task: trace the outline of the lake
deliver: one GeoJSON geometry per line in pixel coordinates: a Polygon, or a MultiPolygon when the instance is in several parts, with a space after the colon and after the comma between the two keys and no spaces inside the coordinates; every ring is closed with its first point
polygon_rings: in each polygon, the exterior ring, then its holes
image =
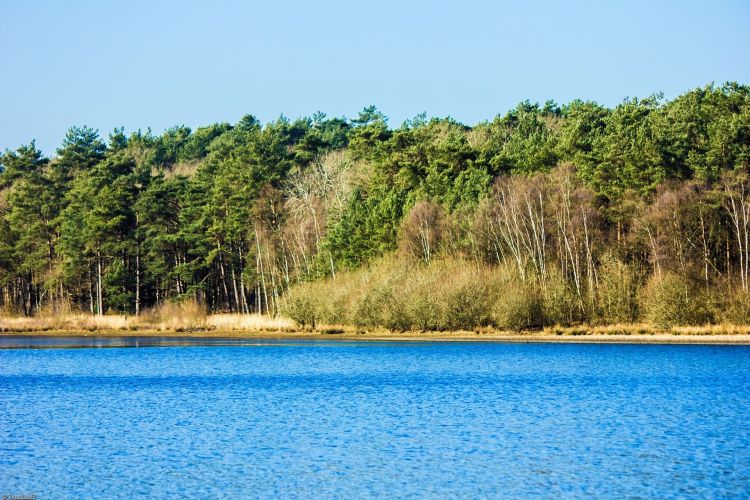
{"type": "Polygon", "coordinates": [[[109,339],[61,340],[27,337],[23,340],[1,340],[0,360],[0,494],[37,494],[37,498],[88,497],[403,497],[591,496],[602,497],[747,497],[750,488],[750,346],[523,344],[468,342],[413,342],[259,341],[191,339],[109,339]],[[70,348],[81,344],[108,348],[70,348]]]}

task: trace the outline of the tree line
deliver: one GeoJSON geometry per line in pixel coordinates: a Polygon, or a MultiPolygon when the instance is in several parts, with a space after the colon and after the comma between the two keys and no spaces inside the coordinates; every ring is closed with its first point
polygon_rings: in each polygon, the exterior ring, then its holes
{"type": "MultiPolygon", "coordinates": [[[[116,129],[105,140],[89,127],[71,127],[53,158],[46,158],[32,142],[0,155],[0,306],[8,313],[30,315],[71,310],[136,314],[167,301],[194,299],[213,311],[277,314],[294,294],[293,284],[335,279],[390,252],[417,266],[448,258],[466,265],[513,268],[521,287],[534,282],[542,290],[561,289],[569,301],[567,321],[588,320],[607,300],[602,293],[632,281],[635,295],[658,292],[668,284],[693,310],[696,297],[745,297],[750,286],[750,87],[735,83],[694,89],[670,101],[657,94],[644,99],[627,99],[612,108],[579,99],[568,104],[522,102],[508,113],[470,127],[449,118],[415,117],[394,128],[375,107],[367,107],[354,119],[330,118],[321,113],[292,121],[282,117],[265,125],[249,114],[233,125],[222,123],[192,130],[180,125],[160,135],[116,129]]],[[[611,320],[634,321],[638,315],[620,303],[608,305],[622,310],[611,320]]],[[[698,311],[692,321],[712,320],[698,311]]]]}

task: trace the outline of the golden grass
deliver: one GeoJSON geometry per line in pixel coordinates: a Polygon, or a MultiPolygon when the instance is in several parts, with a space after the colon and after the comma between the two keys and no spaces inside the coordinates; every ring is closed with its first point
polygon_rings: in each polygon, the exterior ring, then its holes
{"type": "Polygon", "coordinates": [[[207,326],[213,329],[228,331],[293,331],[297,330],[296,324],[290,319],[279,317],[274,318],[266,315],[256,314],[215,314],[207,317],[206,322],[207,326]]]}
{"type": "Polygon", "coordinates": [[[157,308],[145,311],[141,316],[125,315],[109,315],[99,316],[83,313],[40,314],[34,317],[17,317],[0,315],[0,333],[25,333],[58,331],[65,332],[142,331],[167,332],[217,331],[292,331],[296,329],[295,324],[289,319],[256,314],[207,314],[204,308],[194,302],[188,301],[181,303],[166,303],[157,308]]]}
{"type": "Polygon", "coordinates": [[[675,326],[670,329],[670,332],[677,335],[746,335],[750,334],[750,325],[742,325],[727,323],[716,324],[699,326],[675,326]]]}
{"type": "Polygon", "coordinates": [[[122,330],[128,330],[137,328],[139,319],[133,316],[116,315],[98,316],[79,313],[77,314],[65,314],[50,316],[24,317],[0,317],[0,332],[33,332],[57,330],[72,331],[122,330]]]}
{"type": "Polygon", "coordinates": [[[394,331],[382,327],[366,328],[345,325],[318,325],[315,330],[298,328],[291,320],[257,315],[223,314],[209,315],[198,321],[174,317],[169,320],[143,316],[107,316],[99,317],[83,314],[66,315],[25,318],[0,316],[0,334],[87,335],[115,336],[124,335],[182,335],[202,337],[273,338],[319,338],[323,337],[352,340],[465,341],[604,343],[705,344],[750,344],[750,325],[723,324],[692,327],[660,328],[645,324],[624,324],[600,326],[554,327],[532,331],[510,331],[487,327],[470,330],[430,331],[394,331]]]}
{"type": "MultiPolygon", "coordinates": [[[[233,332],[237,335],[265,334],[290,335],[310,331],[286,317],[273,317],[257,314],[208,314],[203,306],[191,301],[168,303],[144,312],[140,317],[129,315],[111,315],[97,316],[80,312],[51,313],[45,312],[33,317],[23,317],[0,315],[0,333],[66,333],[71,334],[93,332],[105,333],[128,332],[182,333],[186,332],[207,333],[233,332]]],[[[711,338],[750,337],[750,324],[721,323],[697,326],[682,326],[662,327],[646,323],[629,323],[602,325],[551,326],[542,330],[511,332],[490,326],[485,326],[467,330],[453,328],[438,332],[430,328],[403,328],[389,329],[381,326],[349,323],[350,315],[356,314],[357,304],[348,297],[350,291],[367,289],[362,284],[378,276],[371,270],[348,276],[350,281],[343,288],[347,293],[327,295],[327,308],[337,309],[322,314],[312,334],[328,334],[382,336],[400,336],[426,338],[467,338],[475,335],[485,338],[504,338],[511,334],[526,338],[544,336],[551,338],[624,338],[628,336],[646,338],[706,337],[711,338]]],[[[426,286],[434,290],[435,281],[423,276],[424,283],[413,283],[409,286],[426,286]]]]}
{"type": "Polygon", "coordinates": [[[163,304],[156,308],[148,310],[139,319],[139,324],[145,327],[159,331],[174,331],[199,330],[206,329],[206,322],[207,314],[205,308],[193,301],[186,301],[181,303],[174,303],[168,302],[163,304]]]}
{"type": "Polygon", "coordinates": [[[741,325],[725,323],[705,325],[661,327],[645,323],[634,323],[632,324],[592,325],[581,325],[565,327],[559,326],[548,327],[544,329],[545,333],[562,336],[569,335],[575,336],[580,335],[642,335],[707,336],[750,335],[750,325],[741,325]]]}

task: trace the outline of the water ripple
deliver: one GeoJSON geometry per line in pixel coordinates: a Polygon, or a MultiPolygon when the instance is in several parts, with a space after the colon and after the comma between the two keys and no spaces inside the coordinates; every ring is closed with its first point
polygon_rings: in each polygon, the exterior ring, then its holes
{"type": "Polygon", "coordinates": [[[324,344],[253,347],[200,346],[163,349],[6,350],[0,353],[0,493],[34,493],[43,497],[219,496],[264,497],[493,497],[498,496],[625,497],[746,497],[750,488],[748,412],[750,405],[750,348],[738,346],[517,345],[464,343],[434,344],[324,344]]]}

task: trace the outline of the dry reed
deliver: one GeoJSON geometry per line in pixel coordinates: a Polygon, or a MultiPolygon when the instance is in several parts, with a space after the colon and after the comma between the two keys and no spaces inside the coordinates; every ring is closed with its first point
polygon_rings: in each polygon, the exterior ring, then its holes
{"type": "Polygon", "coordinates": [[[203,307],[191,301],[180,303],[167,303],[145,312],[139,317],[131,315],[107,315],[99,316],[83,313],[42,314],[32,317],[0,316],[0,333],[24,333],[60,331],[71,332],[137,331],[171,332],[212,331],[291,331],[295,329],[291,320],[256,314],[222,314],[208,315],[203,307]]]}

